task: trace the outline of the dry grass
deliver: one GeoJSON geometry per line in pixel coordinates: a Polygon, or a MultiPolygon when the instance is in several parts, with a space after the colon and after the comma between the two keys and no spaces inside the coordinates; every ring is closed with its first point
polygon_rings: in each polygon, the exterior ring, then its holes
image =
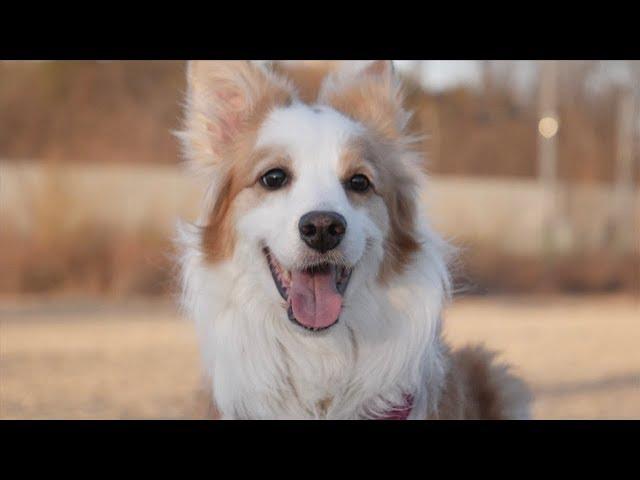
{"type": "MultiPolygon", "coordinates": [[[[90,302],[4,300],[0,305],[0,418],[192,418],[199,384],[198,358],[192,326],[176,314],[170,303],[129,302],[125,305],[90,302]]],[[[588,297],[496,297],[459,299],[447,312],[445,334],[455,345],[480,341],[502,352],[501,358],[516,365],[516,369],[532,386],[536,397],[534,412],[536,418],[640,418],[640,350],[636,347],[640,336],[640,301],[629,296],[592,296],[588,297]]]]}
{"type": "MultiPolygon", "coordinates": [[[[55,159],[64,162],[139,163],[160,164],[175,163],[179,157],[177,144],[169,132],[180,124],[180,106],[185,88],[185,64],[177,61],[59,61],[55,62],[0,62],[0,155],[9,158],[55,159]]],[[[513,91],[513,76],[520,67],[516,62],[498,62],[502,65],[481,89],[458,87],[437,94],[423,91],[407,79],[407,106],[415,112],[413,126],[417,132],[429,134],[423,145],[428,154],[430,170],[436,173],[465,175],[534,177],[537,173],[536,152],[536,127],[538,116],[534,86],[524,98],[513,91]]],[[[558,97],[561,128],[558,138],[561,177],[580,181],[613,180],[614,173],[617,91],[615,85],[604,86],[597,93],[588,88],[599,68],[612,68],[604,62],[562,62],[558,97]]],[[[312,75],[301,81],[303,90],[317,79],[312,75]]]]}
{"type": "MultiPolygon", "coordinates": [[[[202,190],[178,168],[169,166],[70,165],[13,163],[0,165],[0,272],[0,292],[11,293],[70,291],[109,294],[156,294],[168,292],[171,286],[171,241],[178,218],[194,220],[202,190]]],[[[551,206],[537,182],[529,180],[437,176],[433,178],[424,199],[436,229],[462,249],[462,284],[468,289],[484,291],[608,291],[624,289],[637,292],[640,286],[640,245],[635,241],[635,250],[627,253],[613,250],[616,230],[612,228],[611,191],[603,185],[571,189],[576,198],[574,210],[569,212],[571,235],[565,238],[560,257],[545,256],[541,224],[551,206]]],[[[625,223],[625,227],[636,239],[640,228],[640,216],[625,223]]],[[[640,193],[635,193],[635,211],[640,210],[640,193]]]]}
{"type": "Polygon", "coordinates": [[[611,251],[603,249],[595,252],[578,252],[555,257],[515,255],[489,247],[473,246],[463,251],[454,269],[454,280],[455,288],[468,293],[541,293],[546,294],[556,292],[574,293],[597,292],[623,292],[636,293],[640,292],[640,254],[624,254],[612,255],[611,251]]]}
{"type": "Polygon", "coordinates": [[[138,234],[129,235],[107,229],[100,225],[89,224],[51,239],[36,237],[19,238],[8,236],[0,238],[4,250],[0,257],[0,270],[4,272],[0,280],[0,291],[14,293],[34,293],[57,292],[114,295],[162,295],[172,290],[174,283],[172,256],[174,248],[164,234],[152,230],[138,234]]]}
{"type": "Polygon", "coordinates": [[[0,216],[3,220],[0,236],[0,270],[4,273],[0,278],[0,293],[36,293],[57,291],[111,294],[162,294],[171,289],[174,248],[172,244],[173,229],[179,217],[189,218],[195,196],[177,168],[142,168],[115,166],[104,168],[61,167],[54,164],[40,165],[15,164],[1,166],[0,216]]]}
{"type": "Polygon", "coordinates": [[[44,159],[64,162],[71,161],[136,164],[141,163],[175,163],[179,157],[177,143],[170,132],[179,125],[181,99],[185,86],[184,62],[166,61],[125,61],[105,62],[83,61],[58,61],[54,62],[0,62],[0,133],[0,155],[11,158],[44,159]]]}

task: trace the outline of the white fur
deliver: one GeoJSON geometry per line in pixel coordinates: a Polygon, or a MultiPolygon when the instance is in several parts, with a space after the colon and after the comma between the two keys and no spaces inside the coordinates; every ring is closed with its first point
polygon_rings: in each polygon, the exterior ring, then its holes
{"type": "MultiPolygon", "coordinates": [[[[449,288],[448,274],[443,256],[445,245],[422,221],[419,230],[424,244],[421,252],[403,275],[395,278],[390,286],[383,286],[376,279],[376,273],[383,256],[384,232],[362,211],[350,203],[336,174],[340,150],[349,136],[363,127],[325,106],[316,111],[300,103],[272,112],[259,132],[258,145],[280,145],[286,147],[294,163],[295,179],[289,191],[270,194],[263,203],[237,220],[238,241],[232,258],[214,266],[206,263],[199,247],[199,229],[182,228],[183,260],[183,307],[196,322],[204,365],[216,405],[224,418],[322,418],[341,419],[372,418],[383,414],[395,405],[403,405],[405,393],[413,394],[415,401],[411,418],[425,418],[432,410],[438,391],[429,391],[428,386],[442,384],[443,370],[438,334],[441,311],[449,288]],[[296,228],[299,217],[308,211],[319,209],[335,210],[347,218],[348,230],[340,248],[347,261],[356,267],[346,293],[339,323],[324,332],[308,332],[290,322],[272,280],[260,246],[264,240],[284,267],[290,268],[301,263],[305,251],[296,228]],[[319,407],[324,399],[332,399],[326,412],[319,407]]],[[[218,191],[214,180],[210,191],[218,191]]]]}

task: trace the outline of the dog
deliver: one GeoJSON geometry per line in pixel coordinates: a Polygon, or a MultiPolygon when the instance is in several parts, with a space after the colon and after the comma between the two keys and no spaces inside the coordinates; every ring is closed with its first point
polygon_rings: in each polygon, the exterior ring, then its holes
{"type": "Polygon", "coordinates": [[[188,64],[183,128],[178,133],[186,162],[206,188],[198,223],[180,227],[182,306],[195,323],[200,346],[210,418],[223,419],[528,419],[530,398],[526,385],[482,347],[468,347],[454,352],[442,339],[440,320],[451,291],[448,269],[449,247],[430,227],[418,196],[424,185],[423,160],[407,127],[410,115],[403,107],[401,85],[390,61],[331,62],[324,73],[312,68],[313,86],[299,82],[308,66],[237,61],[193,61],[188,64]]]}

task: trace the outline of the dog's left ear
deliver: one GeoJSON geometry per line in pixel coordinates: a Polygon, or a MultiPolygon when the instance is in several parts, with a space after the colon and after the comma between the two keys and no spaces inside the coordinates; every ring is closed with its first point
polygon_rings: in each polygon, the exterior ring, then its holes
{"type": "Polygon", "coordinates": [[[396,139],[404,134],[410,115],[403,108],[403,100],[400,81],[395,74],[392,61],[386,60],[374,61],[344,61],[341,67],[327,77],[322,86],[319,96],[319,102],[327,104],[350,117],[374,129],[382,135],[391,139],[396,139]]]}

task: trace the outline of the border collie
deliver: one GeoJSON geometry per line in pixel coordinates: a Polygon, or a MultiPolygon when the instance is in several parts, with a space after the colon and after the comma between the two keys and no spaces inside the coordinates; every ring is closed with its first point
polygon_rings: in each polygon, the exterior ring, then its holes
{"type": "MultiPolygon", "coordinates": [[[[242,61],[194,61],[189,63],[184,126],[179,133],[185,158],[208,188],[197,224],[180,228],[183,306],[197,326],[212,419],[511,419],[528,417],[530,397],[525,385],[480,346],[453,351],[441,339],[441,316],[450,292],[447,245],[430,227],[418,196],[424,183],[423,159],[406,127],[410,115],[403,109],[400,84],[389,61],[331,62],[311,93],[308,85],[301,85],[286,64],[278,66],[242,61]]],[[[298,73],[306,68],[304,63],[295,67],[298,73]]]]}

